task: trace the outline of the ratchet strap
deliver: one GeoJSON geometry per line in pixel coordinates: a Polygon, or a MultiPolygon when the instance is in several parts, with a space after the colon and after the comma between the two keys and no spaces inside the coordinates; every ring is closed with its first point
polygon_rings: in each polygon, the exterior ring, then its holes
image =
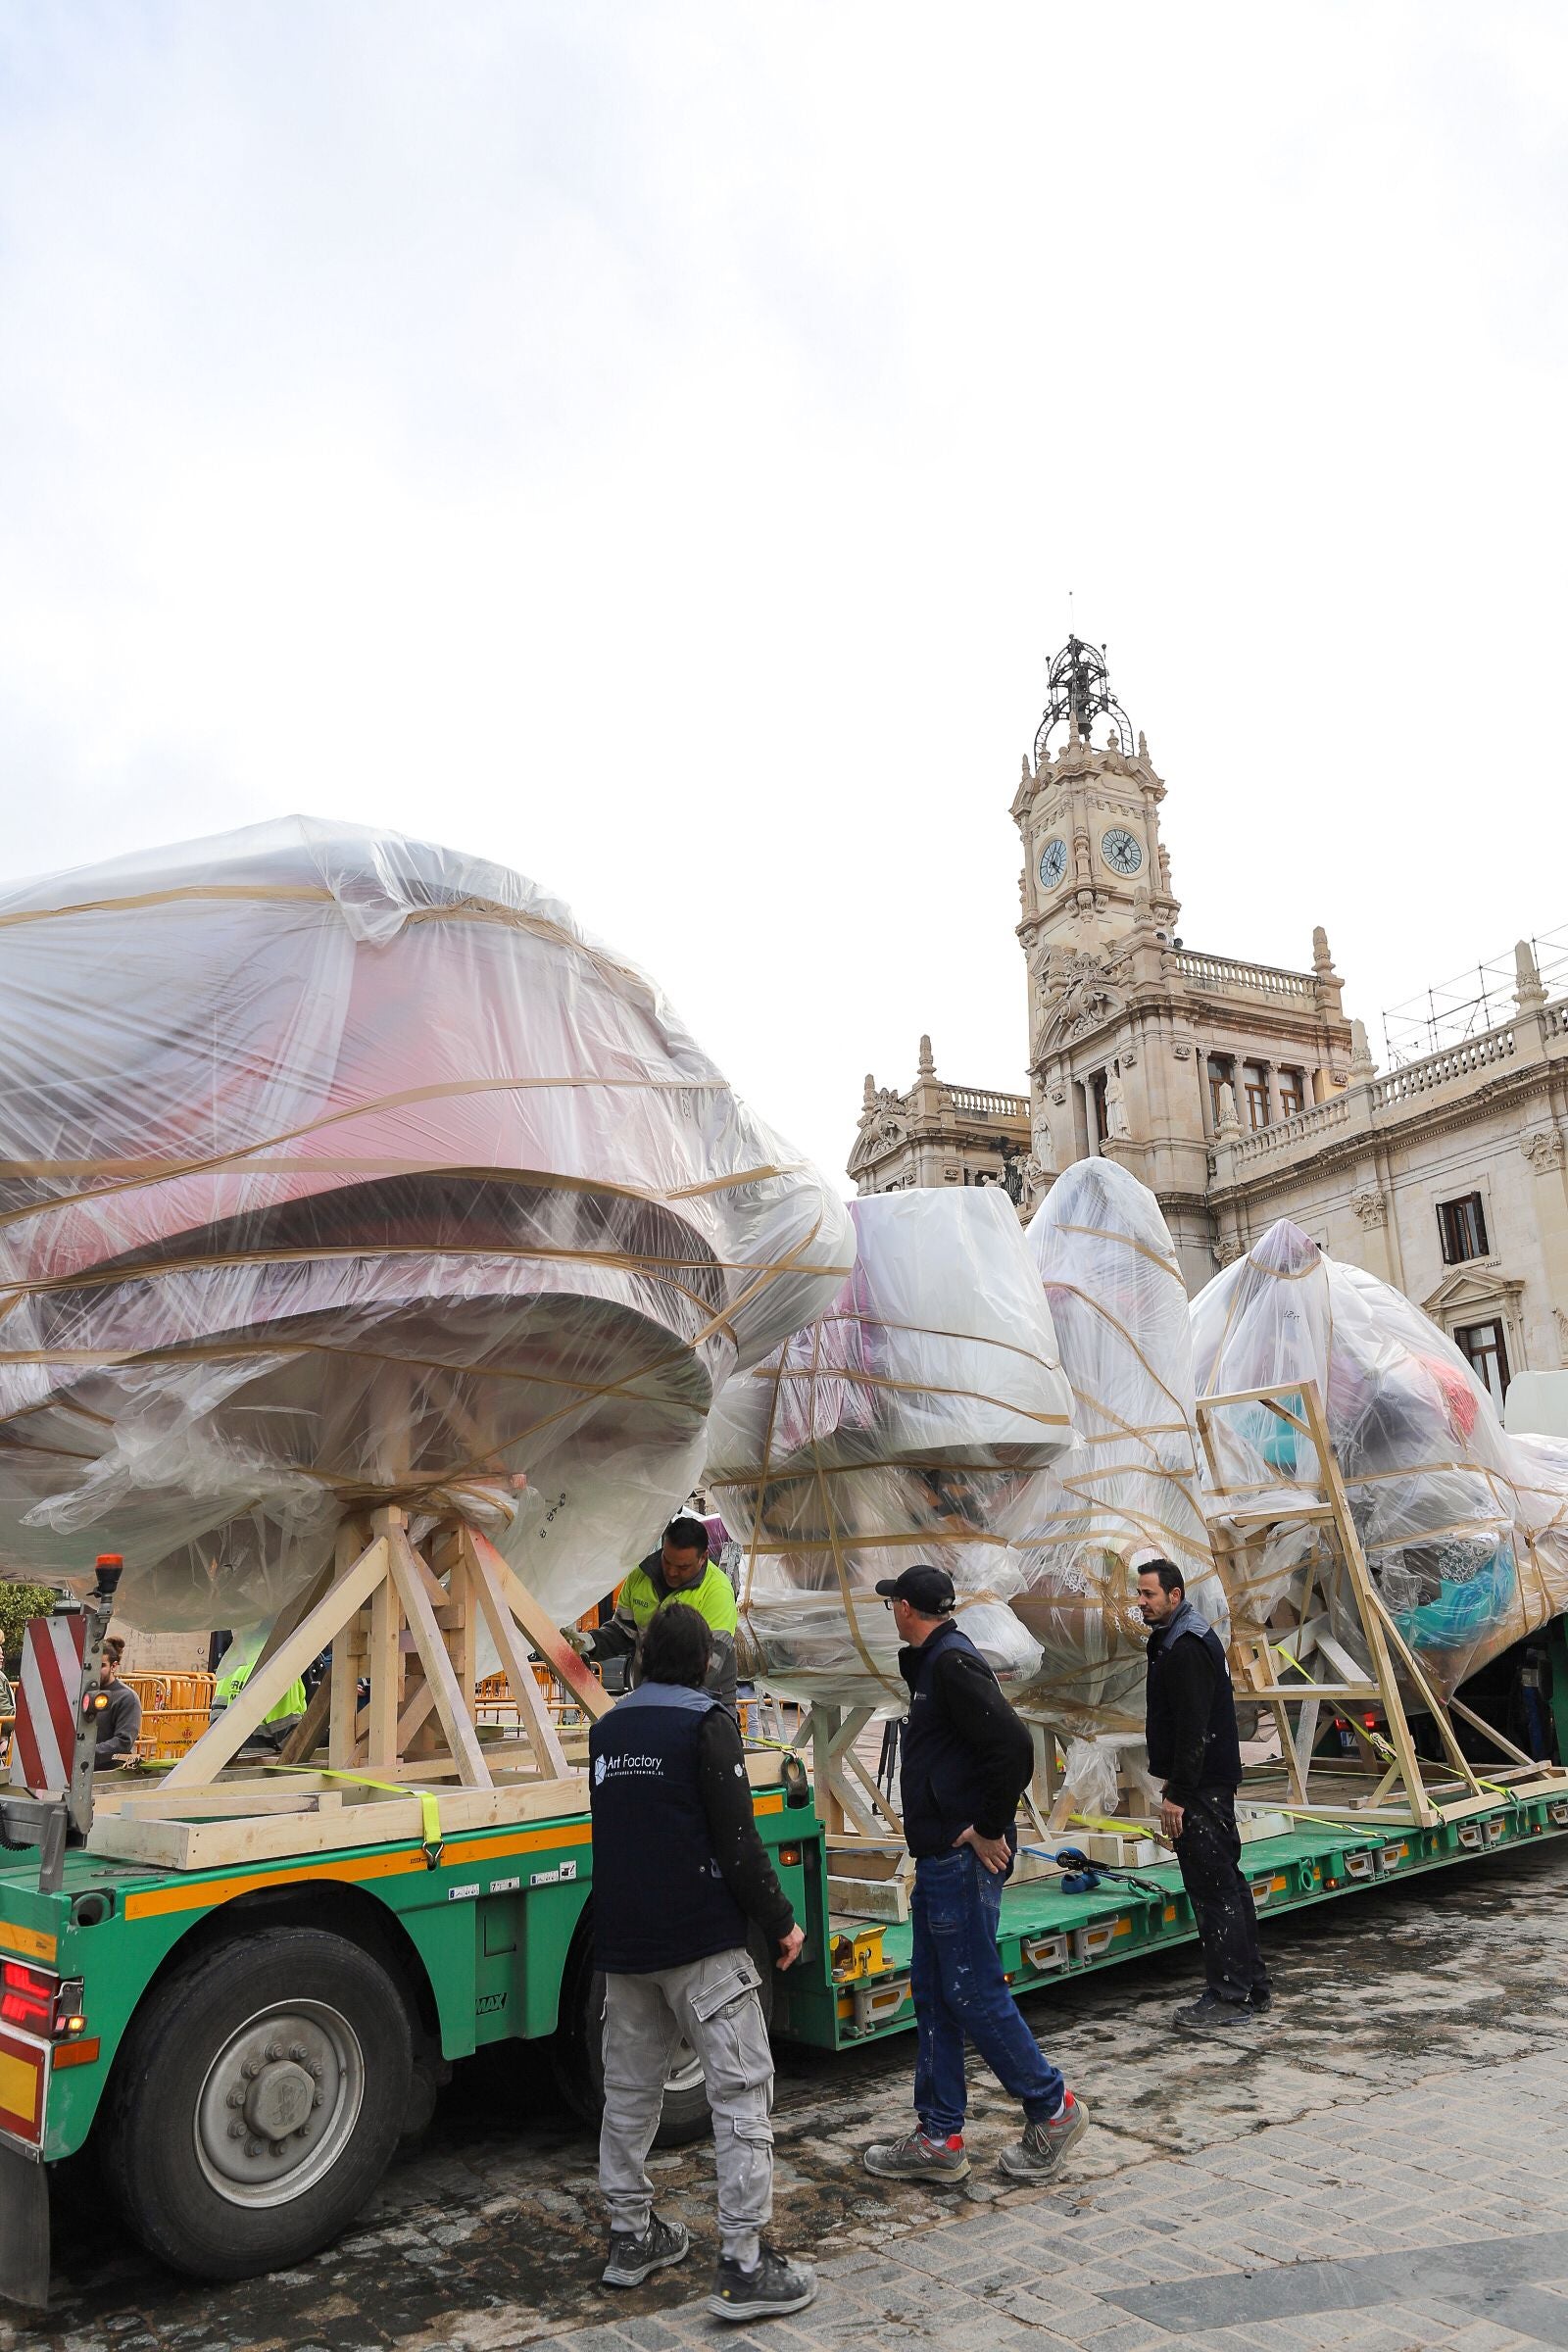
{"type": "Polygon", "coordinates": [[[416,1797],[420,1805],[422,1832],[421,1844],[427,1869],[439,1867],[444,1851],[444,1835],[440,1824],[438,1798],[436,1792],[401,1784],[388,1783],[363,1774],[342,1770],[329,1770],[304,1765],[289,1766],[270,1765],[266,1770],[281,1775],[306,1774],[318,1779],[342,1782],[404,1797],[416,1797]]]}

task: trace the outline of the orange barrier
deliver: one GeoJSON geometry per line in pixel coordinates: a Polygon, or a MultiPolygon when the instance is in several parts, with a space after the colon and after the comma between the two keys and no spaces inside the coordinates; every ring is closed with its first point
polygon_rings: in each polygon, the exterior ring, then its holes
{"type": "Polygon", "coordinates": [[[185,1754],[208,1729],[217,1678],[212,1673],[180,1671],[152,1674],[122,1674],[120,1679],[142,1699],[142,1724],[134,1753],[135,1760],[172,1761],[185,1754]]]}

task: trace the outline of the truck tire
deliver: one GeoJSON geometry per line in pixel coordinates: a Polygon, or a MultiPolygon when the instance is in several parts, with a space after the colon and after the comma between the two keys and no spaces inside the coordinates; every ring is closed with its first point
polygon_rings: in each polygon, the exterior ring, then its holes
{"type": "MultiPolygon", "coordinates": [[[[563,2096],[575,2113],[596,2130],[603,2114],[604,2094],[601,2025],[605,1998],[605,1977],[592,1965],[591,1938],[586,1920],[576,1938],[563,1987],[560,2022],[554,2047],[554,2073],[563,2096]]],[[[700,2064],[684,2040],[678,2047],[665,2085],[662,2111],[654,2145],[663,2147],[681,2146],[710,2135],[711,2121],[700,2064]]],[[[752,1930],[749,1949],[761,1977],[760,1995],[765,2024],[770,2027],[773,2002],[772,1957],[758,1930],[752,1930]]]]}
{"type": "Polygon", "coordinates": [[[403,1993],[384,1968],[349,1938],[317,1930],[283,1925],[210,1948],[161,1982],[131,2022],[106,2096],[107,2172],[129,2229],[152,2253],[187,2276],[210,2280],[236,2279],[290,2266],[328,2243],[356,2217],[386,2167],[410,2105],[413,2038],[403,1993]]]}

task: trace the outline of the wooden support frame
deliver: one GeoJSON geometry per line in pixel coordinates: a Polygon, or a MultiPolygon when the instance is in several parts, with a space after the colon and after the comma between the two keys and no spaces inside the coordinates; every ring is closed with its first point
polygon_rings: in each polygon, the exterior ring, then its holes
{"type": "Polygon", "coordinates": [[[876,1712],[869,1705],[847,1708],[815,1699],[800,1722],[794,1745],[809,1753],[813,1795],[818,1817],[831,1837],[858,1836],[871,1843],[902,1838],[902,1821],[891,1800],[883,1793],[856,1751],[856,1744],[876,1712]]]}
{"type": "Polygon", "coordinates": [[[570,1811],[584,1788],[539,1685],[536,1658],[548,1666],[587,1723],[611,1705],[598,1681],[480,1530],[450,1513],[412,1533],[407,1510],[390,1504],[344,1518],[330,1566],[278,1617],[245,1685],[190,1750],[152,1788],[106,1791],[97,1850],[170,1860],[185,1847],[207,1856],[287,1850],[292,1836],[309,1851],[383,1832],[395,1791],[430,1789],[464,1820],[523,1818],[535,1812],[541,1790],[570,1811]],[[301,1671],[330,1645],[332,1666],[273,1764],[237,1759],[301,1671]],[[516,1737],[481,1739],[476,1718],[480,1642],[487,1635],[517,1709],[516,1737]]]}
{"type": "Polygon", "coordinates": [[[1292,1806],[1316,1811],[1310,1784],[1321,1707],[1375,1703],[1388,1726],[1383,1771],[1365,1798],[1339,1799],[1332,1808],[1387,1819],[1397,1790],[1406,1809],[1395,1816],[1423,1827],[1497,1801],[1497,1782],[1483,1784],[1465,1754],[1453,1726],[1453,1714],[1486,1734],[1513,1767],[1504,1776],[1512,1788],[1523,1779],[1568,1783],[1568,1775],[1530,1760],[1459,1700],[1442,1700],[1377,1590],[1355,1528],[1316,1384],[1308,1381],[1199,1399],[1196,1418],[1209,1472],[1205,1500],[1217,1565],[1232,1599],[1256,1587],[1256,1567],[1268,1538],[1294,1526],[1313,1526],[1321,1532],[1261,1627],[1245,1627],[1233,1636],[1232,1664],[1238,1690],[1267,1706],[1276,1723],[1292,1806]],[[1315,1454],[1317,1477],[1295,1494],[1263,1500],[1255,1484],[1230,1483],[1223,1476],[1220,1441],[1224,1414],[1245,1405],[1261,1405],[1305,1439],[1315,1454]],[[1431,1717],[1448,1767],[1425,1765],[1416,1754],[1406,1705],[1406,1690],[1431,1717]],[[1331,1632],[1333,1601],[1357,1622],[1371,1672],[1365,1675],[1331,1632]]]}

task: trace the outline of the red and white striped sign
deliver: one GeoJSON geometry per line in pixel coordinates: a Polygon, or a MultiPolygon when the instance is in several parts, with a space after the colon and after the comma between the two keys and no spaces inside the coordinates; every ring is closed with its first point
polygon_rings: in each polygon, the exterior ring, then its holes
{"type": "Polygon", "coordinates": [[[86,1633],[85,1616],[79,1614],[31,1620],[26,1624],[11,1756],[11,1782],[39,1794],[69,1789],[75,1745],[86,1633]]]}

